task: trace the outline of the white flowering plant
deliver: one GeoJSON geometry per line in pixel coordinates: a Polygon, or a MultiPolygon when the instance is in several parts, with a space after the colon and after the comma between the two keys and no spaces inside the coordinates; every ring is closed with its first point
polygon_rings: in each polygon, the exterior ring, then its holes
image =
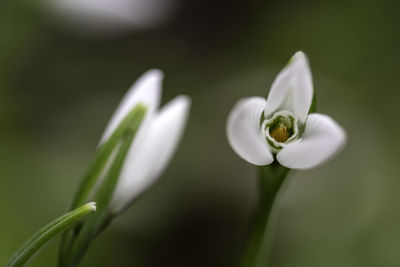
{"type": "Polygon", "coordinates": [[[60,251],[59,266],[76,266],[81,260],[94,238],[108,226],[112,219],[126,209],[130,204],[144,193],[151,185],[155,183],[170,160],[181,138],[188,117],[190,105],[190,98],[182,95],[175,98],[159,110],[161,96],[163,73],[159,70],[150,70],[141,76],[124,97],[111,119],[102,137],[93,162],[85,174],[72,204],[71,209],[88,200],[97,202],[98,210],[95,214],[73,229],[64,234],[60,251]]]}
{"type": "MultiPolygon", "coordinates": [[[[60,249],[58,266],[63,267],[71,267],[78,266],[94,239],[105,230],[112,221],[142,195],[158,180],[174,154],[184,131],[188,119],[191,102],[190,98],[184,95],[178,96],[160,108],[163,74],[160,70],[150,70],[141,76],[132,86],[120,103],[107,126],[97,148],[94,158],[84,175],[67,213],[48,224],[31,237],[14,255],[8,263],[8,267],[22,266],[42,248],[57,236],[63,234],[60,249]]],[[[258,167],[259,173],[259,186],[258,205],[255,216],[254,226],[242,262],[242,267],[268,267],[271,235],[270,230],[270,215],[286,177],[291,169],[310,169],[322,165],[337,155],[346,143],[346,134],[342,127],[330,117],[316,112],[316,101],[311,72],[306,55],[302,52],[297,52],[278,75],[272,84],[268,97],[251,97],[240,100],[233,108],[228,117],[226,128],[228,141],[234,150],[241,158],[258,167]]]]}
{"type": "Polygon", "coordinates": [[[268,249],[269,235],[267,231],[269,216],[277,195],[290,169],[309,169],[317,167],[333,158],[343,147],[346,141],[346,134],[342,127],[327,115],[316,113],[316,101],[311,72],[306,55],[302,52],[296,52],[273,82],[267,98],[259,97],[251,97],[239,100],[230,113],[228,117],[226,128],[228,141],[235,152],[242,158],[252,164],[260,166],[259,193],[259,200],[253,233],[243,260],[243,267],[256,266],[268,266],[268,249]]]}
{"type": "Polygon", "coordinates": [[[114,218],[126,209],[156,182],[172,157],[180,141],[188,118],[191,101],[189,97],[182,95],[175,98],[160,109],[163,74],[160,70],[150,70],[138,79],[124,97],[111,119],[103,134],[92,162],[85,174],[70,207],[70,211],[44,227],[35,234],[18,250],[8,263],[8,267],[22,266],[44,246],[54,238],[63,233],[59,256],[59,266],[71,267],[78,266],[94,238],[102,232],[114,218]]]}

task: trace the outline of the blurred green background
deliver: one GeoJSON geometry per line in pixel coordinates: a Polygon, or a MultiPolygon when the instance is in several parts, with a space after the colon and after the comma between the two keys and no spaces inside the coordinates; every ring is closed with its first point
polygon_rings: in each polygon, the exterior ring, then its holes
{"type": "MultiPolygon", "coordinates": [[[[178,1],[176,11],[172,17],[157,27],[114,34],[95,35],[78,33],[52,17],[41,4],[31,1],[2,0],[0,4],[0,233],[0,265],[4,264],[16,249],[34,232],[46,223],[64,212],[72,198],[81,175],[90,161],[103,130],[120,99],[137,77],[150,68],[157,67],[165,72],[163,103],[180,94],[189,94],[193,101],[191,115],[184,138],[171,164],[151,191],[115,221],[92,245],[81,266],[236,266],[245,242],[256,191],[256,169],[238,157],[230,148],[225,137],[225,122],[229,111],[239,98],[256,95],[265,96],[275,76],[296,50],[303,50],[309,55],[318,97],[318,111],[330,115],[348,131],[348,144],[339,156],[327,164],[314,170],[293,172],[283,192],[279,208],[278,226],[274,237],[271,266],[400,266],[400,210],[399,206],[400,182],[398,175],[399,149],[399,92],[400,3],[394,0],[262,1],[178,1]]],[[[29,266],[56,266],[58,240],[49,246],[31,262],[29,266]]]]}

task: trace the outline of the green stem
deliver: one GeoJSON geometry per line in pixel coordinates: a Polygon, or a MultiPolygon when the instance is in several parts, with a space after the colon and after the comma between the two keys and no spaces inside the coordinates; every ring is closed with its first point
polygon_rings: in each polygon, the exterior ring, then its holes
{"type": "Polygon", "coordinates": [[[60,234],[72,226],[77,222],[90,213],[96,210],[95,203],[88,203],[72,211],[61,216],[55,220],[45,226],[37,232],[29,239],[25,242],[23,246],[13,255],[6,266],[9,267],[15,267],[22,266],[30,260],[36,253],[53,239],[60,234]]]}
{"type": "Polygon", "coordinates": [[[269,261],[270,243],[272,238],[270,230],[268,231],[271,226],[271,213],[279,191],[290,169],[284,167],[279,164],[274,162],[273,164],[266,166],[259,167],[259,191],[257,207],[253,227],[248,244],[247,245],[241,267],[264,267],[268,266],[269,261]]]}

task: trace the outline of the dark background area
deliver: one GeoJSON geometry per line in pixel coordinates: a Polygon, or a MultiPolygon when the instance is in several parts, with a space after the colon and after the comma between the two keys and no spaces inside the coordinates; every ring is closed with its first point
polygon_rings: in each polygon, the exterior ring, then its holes
{"type": "MultiPolygon", "coordinates": [[[[293,172],[281,196],[273,247],[272,266],[398,266],[400,262],[400,211],[398,206],[400,183],[398,175],[399,147],[399,86],[400,6],[398,1],[383,0],[319,1],[179,1],[174,16],[156,28],[129,31],[112,35],[78,34],[57,21],[38,2],[2,0],[0,7],[0,255],[0,264],[5,264],[14,251],[34,232],[46,223],[64,212],[86,167],[89,163],[105,126],[120,99],[136,78],[150,68],[161,68],[165,73],[163,103],[181,93],[192,96],[192,110],[186,132],[176,155],[156,186],[115,221],[94,243],[81,266],[236,266],[245,242],[256,190],[256,168],[238,157],[230,148],[225,138],[225,124],[228,113],[239,97],[266,96],[274,78],[294,52],[301,50],[309,56],[314,78],[314,86],[318,96],[318,111],[330,115],[347,130],[348,144],[342,153],[329,163],[314,170],[293,172]]],[[[31,262],[29,266],[55,266],[58,246],[56,240],[31,262]]]]}

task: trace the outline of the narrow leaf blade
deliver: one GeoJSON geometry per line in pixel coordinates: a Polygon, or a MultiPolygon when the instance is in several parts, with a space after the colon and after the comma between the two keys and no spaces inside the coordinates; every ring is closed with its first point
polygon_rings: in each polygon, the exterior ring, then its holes
{"type": "Polygon", "coordinates": [[[86,216],[96,210],[96,204],[93,202],[84,205],[78,208],[59,217],[45,226],[37,232],[23,244],[11,258],[6,266],[9,267],[15,267],[22,266],[29,260],[43,247],[47,244],[53,239],[60,234],[72,226],[86,216]]]}

